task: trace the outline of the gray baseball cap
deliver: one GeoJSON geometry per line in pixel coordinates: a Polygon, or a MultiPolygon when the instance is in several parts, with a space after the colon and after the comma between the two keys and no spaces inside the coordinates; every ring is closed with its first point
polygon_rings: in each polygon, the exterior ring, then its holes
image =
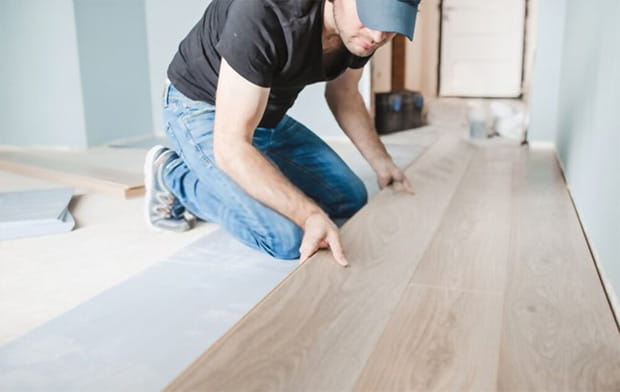
{"type": "Polygon", "coordinates": [[[420,0],[356,0],[358,14],[362,23],[367,27],[374,30],[386,32],[394,32],[405,36],[412,40],[415,26],[418,7],[420,0]]]}

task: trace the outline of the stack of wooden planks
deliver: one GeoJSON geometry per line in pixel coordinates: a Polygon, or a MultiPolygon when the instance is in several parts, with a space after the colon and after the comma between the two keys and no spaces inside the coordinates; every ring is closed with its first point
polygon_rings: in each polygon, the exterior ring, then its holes
{"type": "Polygon", "coordinates": [[[415,197],[384,190],[342,228],[342,238],[351,267],[344,269],[336,265],[328,252],[321,252],[291,274],[168,386],[167,391],[352,391],[510,390],[517,391],[620,390],[620,335],[603,290],[584,235],[553,152],[506,145],[475,145],[444,135],[406,171],[416,190],[415,197]]]}

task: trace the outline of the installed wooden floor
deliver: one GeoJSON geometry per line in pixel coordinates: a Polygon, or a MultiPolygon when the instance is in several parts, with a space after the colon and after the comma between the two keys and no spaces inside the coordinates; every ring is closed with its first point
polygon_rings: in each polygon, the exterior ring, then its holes
{"type": "Polygon", "coordinates": [[[318,254],[288,277],[198,359],[167,388],[172,391],[409,391],[454,390],[620,391],[620,335],[611,312],[553,152],[504,145],[478,146],[444,135],[406,171],[417,191],[415,197],[384,191],[342,228],[342,237],[351,267],[345,270],[337,266],[326,251],[318,254]]]}

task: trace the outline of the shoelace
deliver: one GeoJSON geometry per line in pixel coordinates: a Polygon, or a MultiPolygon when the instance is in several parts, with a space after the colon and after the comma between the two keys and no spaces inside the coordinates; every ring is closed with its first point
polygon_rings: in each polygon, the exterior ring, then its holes
{"type": "Polygon", "coordinates": [[[174,205],[176,201],[176,197],[167,192],[161,191],[155,193],[155,198],[159,203],[153,207],[153,212],[159,215],[161,215],[165,218],[172,218],[173,209],[173,205],[174,205]]]}

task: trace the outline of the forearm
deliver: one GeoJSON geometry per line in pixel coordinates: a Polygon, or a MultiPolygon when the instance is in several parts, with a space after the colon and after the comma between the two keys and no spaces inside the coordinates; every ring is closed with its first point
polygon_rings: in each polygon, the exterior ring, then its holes
{"type": "Polygon", "coordinates": [[[326,96],[328,104],[339,125],[356,146],[361,153],[373,168],[375,168],[374,163],[387,159],[391,159],[383,144],[374,128],[372,121],[361,96],[358,92],[345,94],[329,94],[326,96]]]}
{"type": "Polygon", "coordinates": [[[225,142],[225,150],[216,156],[218,166],[251,196],[284,215],[301,227],[303,227],[306,220],[311,214],[322,211],[319,206],[296,187],[269,161],[252,145],[244,141],[229,141],[225,142]]]}

